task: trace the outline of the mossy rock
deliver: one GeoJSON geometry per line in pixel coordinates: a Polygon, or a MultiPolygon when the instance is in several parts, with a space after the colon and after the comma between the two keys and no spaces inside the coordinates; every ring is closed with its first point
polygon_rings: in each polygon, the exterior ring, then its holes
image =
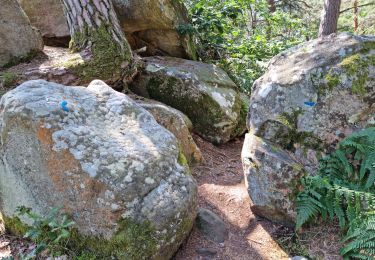
{"type": "MultiPolygon", "coordinates": [[[[110,238],[81,235],[77,228],[73,228],[70,233],[70,236],[66,244],[67,249],[66,253],[73,252],[75,256],[81,256],[77,259],[108,259],[112,258],[122,260],[141,260],[156,259],[161,260],[170,258],[172,253],[171,248],[166,247],[162,250],[159,241],[169,241],[173,236],[178,240],[183,240],[191,229],[193,225],[193,220],[184,220],[175,234],[171,234],[159,232],[156,229],[150,222],[146,221],[142,223],[138,223],[130,219],[123,219],[118,224],[118,229],[114,235],[110,238]]],[[[0,220],[1,224],[5,224],[5,229],[11,234],[23,237],[31,226],[22,222],[17,216],[9,217],[4,216],[0,220]]],[[[173,252],[177,249],[177,245],[173,248],[173,252]]]]}
{"type": "Polygon", "coordinates": [[[193,130],[204,138],[216,144],[224,143],[243,133],[245,129],[245,123],[247,111],[247,107],[241,98],[240,94],[237,90],[235,85],[224,71],[212,65],[180,59],[167,57],[155,57],[145,59],[146,63],[145,69],[137,79],[131,84],[130,88],[136,93],[162,102],[181,111],[189,117],[193,124],[193,130]]]}
{"type": "Polygon", "coordinates": [[[340,85],[344,86],[351,85],[351,92],[356,95],[362,97],[366,96],[368,85],[371,89],[373,83],[371,83],[370,72],[371,68],[375,66],[375,54],[373,54],[366,52],[368,46],[366,46],[366,49],[362,49],[358,52],[353,54],[346,57],[335,67],[330,69],[325,77],[326,83],[330,92],[340,85]],[[342,75],[345,75],[344,79],[342,75]]]}
{"type": "MultiPolygon", "coordinates": [[[[243,163],[247,170],[249,193],[257,205],[264,208],[259,214],[266,215],[269,210],[280,216],[288,216],[292,219],[295,217],[292,208],[285,208],[285,205],[291,205],[295,197],[295,192],[299,187],[299,179],[305,174],[316,175],[320,158],[335,149],[340,141],[348,135],[358,130],[374,123],[375,108],[374,104],[375,88],[375,37],[346,34],[340,34],[334,36],[313,40],[287,50],[274,57],[270,62],[267,70],[264,75],[255,82],[251,96],[248,125],[251,134],[262,139],[262,143],[251,137],[244,147],[243,154],[250,153],[248,157],[243,159],[243,163]],[[285,172],[285,176],[280,176],[279,171],[274,171],[286,158],[290,159],[287,167],[280,167],[285,172]],[[283,182],[285,177],[293,177],[288,180],[288,184],[283,182]],[[271,180],[282,185],[269,189],[275,184],[271,180]],[[255,148],[253,152],[248,148],[257,144],[255,148]],[[261,202],[258,198],[266,198],[261,202]],[[268,209],[265,205],[272,205],[268,209]]],[[[283,222],[282,217],[278,219],[274,217],[275,221],[283,222]]]]}

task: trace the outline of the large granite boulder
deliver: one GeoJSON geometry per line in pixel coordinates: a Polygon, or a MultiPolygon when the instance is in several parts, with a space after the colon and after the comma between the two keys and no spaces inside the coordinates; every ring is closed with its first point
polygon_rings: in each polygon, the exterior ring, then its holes
{"type": "Polygon", "coordinates": [[[229,77],[224,71],[214,65],[208,64],[176,58],[166,57],[150,57],[144,59],[145,63],[145,69],[135,80],[130,87],[136,94],[154,99],[162,102],[181,111],[189,117],[192,121],[194,131],[206,139],[217,144],[224,143],[241,134],[245,131],[245,119],[247,111],[246,105],[232,80],[229,77]]]}
{"type": "Polygon", "coordinates": [[[17,206],[25,206],[42,215],[55,206],[62,206],[64,211],[69,214],[76,223],[78,234],[73,239],[88,250],[93,251],[101,259],[169,259],[178,248],[191,229],[196,214],[197,192],[196,184],[186,168],[179,163],[179,150],[177,141],[173,134],[157,123],[151,114],[142,108],[125,95],[115,91],[100,81],[94,81],[87,87],[69,87],[40,80],[27,82],[4,95],[0,102],[1,149],[0,188],[1,199],[0,210],[5,216],[6,224],[14,223],[13,217],[17,206]]]}
{"type": "Polygon", "coordinates": [[[191,134],[192,129],[193,125],[189,118],[180,111],[166,105],[157,101],[138,97],[134,97],[135,101],[143,108],[150,112],[158,123],[163,126],[175,135],[179,143],[180,148],[187,161],[188,165],[195,165],[201,163],[203,159],[202,154],[200,150],[196,144],[191,134]]]}
{"type": "Polygon", "coordinates": [[[4,0],[1,2],[0,15],[0,68],[6,65],[12,65],[24,60],[28,59],[36,52],[42,50],[43,46],[42,40],[38,31],[31,26],[28,18],[21,8],[17,0],[4,0]]]}
{"type": "Polygon", "coordinates": [[[254,83],[248,117],[248,127],[251,133],[247,137],[243,150],[244,167],[250,194],[260,215],[279,221],[283,213],[286,221],[293,222],[290,206],[293,200],[300,178],[299,167],[289,167],[297,163],[303,166],[303,171],[309,174],[315,174],[318,164],[319,158],[334,149],[339,141],[353,132],[375,123],[375,106],[373,102],[375,95],[375,37],[355,36],[346,34],[311,41],[283,52],[272,59],[265,74],[254,83]],[[276,150],[280,150],[280,156],[274,156],[273,160],[268,159],[270,155],[261,156],[256,151],[264,145],[253,145],[254,135],[262,139],[264,143],[268,143],[276,150]],[[290,165],[281,171],[286,174],[283,178],[278,172],[279,165],[290,165]],[[287,190],[275,191],[275,186],[287,187],[287,190]],[[277,214],[277,218],[269,211],[270,207],[277,214]],[[253,167],[248,166],[247,162],[256,162],[253,167]],[[273,180],[278,183],[269,184],[268,180],[273,180]]]}
{"type": "Polygon", "coordinates": [[[196,59],[196,52],[192,38],[188,35],[180,35],[178,32],[178,26],[189,24],[188,14],[187,10],[182,2],[171,0],[113,0],[118,17],[122,26],[133,49],[138,49],[147,45],[147,50],[146,55],[165,55],[183,58],[196,59]]]}
{"type": "Polygon", "coordinates": [[[68,46],[70,39],[70,34],[68,26],[66,16],[65,18],[62,2],[59,0],[19,0],[21,6],[29,18],[32,25],[39,29],[42,35],[45,44],[51,46],[68,46]]]}

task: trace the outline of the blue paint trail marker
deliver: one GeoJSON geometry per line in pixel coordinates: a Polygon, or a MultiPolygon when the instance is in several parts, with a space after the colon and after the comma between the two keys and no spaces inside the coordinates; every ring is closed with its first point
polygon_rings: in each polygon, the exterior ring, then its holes
{"type": "Polygon", "coordinates": [[[314,102],[308,101],[310,102],[304,102],[305,105],[311,107],[312,107],[316,106],[316,102],[314,102]]]}
{"type": "Polygon", "coordinates": [[[69,108],[66,106],[68,105],[67,101],[62,101],[61,104],[61,108],[64,110],[62,111],[69,112],[69,108]]]}

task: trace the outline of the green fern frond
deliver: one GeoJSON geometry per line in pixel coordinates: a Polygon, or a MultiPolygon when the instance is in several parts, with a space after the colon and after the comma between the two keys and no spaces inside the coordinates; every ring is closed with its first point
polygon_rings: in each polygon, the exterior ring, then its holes
{"type": "Polygon", "coordinates": [[[301,182],[304,187],[304,191],[300,192],[297,198],[296,204],[297,208],[297,222],[296,227],[299,228],[305,223],[321,215],[324,219],[329,215],[331,219],[335,218],[339,219],[340,227],[348,231],[343,241],[347,244],[342,248],[340,252],[344,259],[375,259],[375,165],[375,128],[372,127],[355,133],[341,141],[336,151],[320,160],[317,176],[306,176],[301,182]]]}

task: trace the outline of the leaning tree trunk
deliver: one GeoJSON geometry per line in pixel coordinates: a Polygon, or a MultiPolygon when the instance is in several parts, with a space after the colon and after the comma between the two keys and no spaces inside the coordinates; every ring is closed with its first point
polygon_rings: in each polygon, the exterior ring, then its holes
{"type": "Polygon", "coordinates": [[[72,51],[82,52],[85,58],[85,62],[79,71],[82,77],[90,79],[97,78],[108,80],[115,81],[123,77],[130,71],[133,64],[133,56],[130,47],[120,26],[111,0],[61,0],[64,6],[64,10],[70,31],[71,37],[70,47],[72,51]]]}
{"type": "Polygon", "coordinates": [[[332,34],[332,33],[336,33],[337,29],[337,25],[340,12],[340,10],[341,0],[324,0],[324,9],[322,15],[319,31],[319,37],[323,37],[332,34]]]}

